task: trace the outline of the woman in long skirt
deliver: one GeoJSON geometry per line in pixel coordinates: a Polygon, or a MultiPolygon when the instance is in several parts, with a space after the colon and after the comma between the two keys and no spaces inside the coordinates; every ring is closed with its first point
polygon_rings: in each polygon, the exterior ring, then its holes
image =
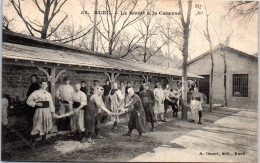
{"type": "Polygon", "coordinates": [[[191,102],[190,106],[191,110],[191,120],[190,122],[194,123],[196,121],[197,123],[197,120],[200,125],[201,123],[202,112],[202,107],[201,105],[203,101],[203,98],[202,93],[201,95],[198,91],[198,87],[197,89],[195,86],[193,94],[191,96],[191,102]],[[200,118],[198,115],[200,111],[200,118]],[[199,117],[199,122],[198,120],[199,117]]]}
{"type": "Polygon", "coordinates": [[[134,90],[133,88],[129,88],[128,91],[129,94],[131,99],[129,103],[125,105],[126,108],[132,105],[133,106],[133,110],[130,117],[128,124],[128,129],[129,129],[127,133],[122,136],[131,136],[132,131],[135,129],[139,132],[138,140],[136,141],[141,141],[142,137],[142,133],[146,132],[146,120],[144,108],[143,109],[142,103],[140,98],[136,93],[135,95],[134,90]]]}
{"type": "Polygon", "coordinates": [[[34,146],[34,144],[35,140],[38,135],[42,136],[42,140],[45,141],[46,139],[46,135],[48,134],[52,127],[52,117],[54,113],[55,109],[53,103],[51,94],[46,90],[48,86],[47,82],[45,81],[43,81],[41,85],[41,89],[39,90],[34,91],[28,98],[27,100],[27,104],[32,107],[36,107],[37,108],[34,115],[33,120],[33,125],[31,133],[32,137],[32,146],[34,146]]]}

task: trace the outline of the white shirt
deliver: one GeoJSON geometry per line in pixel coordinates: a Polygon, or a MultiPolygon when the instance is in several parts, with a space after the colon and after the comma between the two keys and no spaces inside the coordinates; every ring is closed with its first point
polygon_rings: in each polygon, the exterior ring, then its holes
{"type": "Polygon", "coordinates": [[[68,101],[72,101],[72,97],[74,92],[75,92],[72,86],[68,84],[69,85],[63,84],[59,86],[57,92],[56,91],[56,96],[59,100],[68,101]]]}
{"type": "Polygon", "coordinates": [[[32,93],[28,98],[27,100],[27,104],[32,107],[35,107],[37,103],[37,102],[44,101],[49,101],[49,110],[50,108],[51,112],[54,112],[55,110],[53,103],[51,94],[45,90],[41,89],[39,90],[37,90],[32,93]]]}
{"type": "Polygon", "coordinates": [[[74,92],[72,99],[72,101],[79,102],[82,104],[80,105],[87,105],[87,98],[86,94],[81,91],[77,91],[79,92],[74,92]]]}

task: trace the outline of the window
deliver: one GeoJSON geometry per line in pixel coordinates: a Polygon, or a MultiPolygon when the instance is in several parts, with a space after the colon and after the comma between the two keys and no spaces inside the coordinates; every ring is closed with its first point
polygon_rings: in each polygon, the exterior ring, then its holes
{"type": "Polygon", "coordinates": [[[248,74],[233,74],[233,97],[248,97],[248,74]]]}

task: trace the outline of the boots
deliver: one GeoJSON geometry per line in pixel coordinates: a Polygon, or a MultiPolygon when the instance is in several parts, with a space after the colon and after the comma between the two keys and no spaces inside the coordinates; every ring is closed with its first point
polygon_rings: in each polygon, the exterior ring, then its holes
{"type": "Polygon", "coordinates": [[[151,124],[152,128],[151,129],[152,132],[154,132],[154,122],[152,120],[151,124]]]}
{"type": "Polygon", "coordinates": [[[82,143],[87,142],[92,144],[96,144],[92,141],[91,136],[91,132],[88,132],[84,133],[84,134],[80,142],[82,143]]]}
{"type": "Polygon", "coordinates": [[[99,129],[95,129],[96,137],[96,139],[104,139],[104,137],[102,137],[99,133],[99,129]]]}
{"type": "Polygon", "coordinates": [[[142,140],[142,132],[139,132],[139,134],[137,142],[141,142],[142,140]]]}
{"type": "Polygon", "coordinates": [[[199,118],[199,120],[198,124],[203,124],[201,122],[201,118],[199,118]]]}
{"type": "Polygon", "coordinates": [[[123,136],[131,136],[132,130],[129,130],[127,133],[123,134],[123,136]]]}
{"type": "Polygon", "coordinates": [[[113,130],[117,129],[117,122],[114,122],[113,126],[111,130],[113,130]]]}

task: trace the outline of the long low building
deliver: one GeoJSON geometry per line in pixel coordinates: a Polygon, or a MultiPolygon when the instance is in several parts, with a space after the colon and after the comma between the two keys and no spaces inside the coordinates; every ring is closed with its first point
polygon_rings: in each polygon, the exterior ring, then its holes
{"type": "MultiPolygon", "coordinates": [[[[85,80],[89,88],[93,86],[93,81],[98,80],[103,84],[108,78],[111,82],[116,81],[129,81],[136,86],[137,90],[139,87],[140,81],[150,81],[153,85],[156,81],[160,81],[163,83],[176,80],[180,80],[182,74],[181,70],[173,69],[168,69],[158,66],[143,63],[131,62],[116,58],[112,56],[74,47],[68,45],[55,42],[30,36],[3,30],[2,57],[2,93],[8,95],[13,99],[11,105],[14,105],[14,112],[18,111],[19,105],[15,105],[25,100],[27,91],[30,84],[30,76],[35,73],[40,79],[45,78],[51,83],[49,88],[55,103],[55,91],[59,85],[63,82],[64,77],[68,75],[72,79],[71,84],[85,80]]],[[[188,73],[188,78],[204,78],[195,74],[188,73]]]]}

